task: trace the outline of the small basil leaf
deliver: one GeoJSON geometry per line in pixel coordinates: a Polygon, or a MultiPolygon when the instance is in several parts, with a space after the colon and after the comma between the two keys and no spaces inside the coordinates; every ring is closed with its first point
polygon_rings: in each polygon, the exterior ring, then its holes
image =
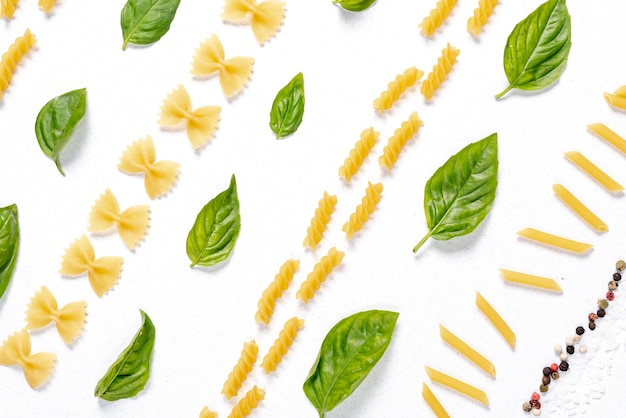
{"type": "Polygon", "coordinates": [[[339,4],[343,8],[350,11],[357,12],[365,10],[372,6],[376,0],[333,0],[333,4],[339,4]]]}
{"type": "Polygon", "coordinates": [[[371,310],[354,314],[338,322],[329,332],[323,341],[317,358],[303,386],[305,394],[317,410],[321,418],[340,403],[354,391],[367,376],[383,355],[390,343],[399,313],[380,310],[371,310]]]}
{"type": "Polygon", "coordinates": [[[274,100],[270,113],[270,126],[277,138],[282,138],[293,134],[298,128],[302,121],[305,103],[304,84],[303,73],[298,73],[289,83],[278,92],[274,100]]]}
{"type": "Polygon", "coordinates": [[[6,207],[0,209],[0,298],[3,296],[10,282],[18,254],[19,239],[18,209],[15,203],[6,207]]]}
{"type": "Polygon", "coordinates": [[[142,318],[142,325],[131,342],[110,367],[98,383],[95,389],[94,396],[110,401],[133,397],[143,390],[150,376],[150,361],[155,339],[155,328],[150,318],[144,311],[140,310],[142,318]]]}
{"type": "Polygon", "coordinates": [[[228,189],[220,193],[206,204],[198,214],[194,224],[187,236],[186,247],[187,254],[191,262],[191,268],[196,265],[205,266],[212,266],[227,259],[232,251],[239,235],[240,227],[240,210],[235,177],[233,173],[228,189]]]}
{"type": "Polygon", "coordinates": [[[125,50],[128,43],[144,45],[153,43],[157,41],[167,33],[175,16],[180,0],[128,0],[121,12],[121,25],[123,37],[123,45],[122,49],[125,50]]]}
{"type": "Polygon", "coordinates": [[[566,4],[566,0],[549,0],[541,5],[523,20],[517,24],[509,36],[504,51],[504,69],[510,85],[495,97],[500,98],[513,88],[524,90],[537,90],[548,86],[559,78],[566,65],[571,45],[571,20],[566,4]]]}
{"type": "Polygon", "coordinates": [[[427,182],[424,191],[424,208],[429,231],[412,251],[417,251],[429,237],[439,240],[446,240],[471,233],[487,215],[495,198],[497,184],[498,162],[497,134],[495,133],[475,143],[470,144],[448,159],[445,164],[438,169],[427,182]]]}
{"type": "Polygon", "coordinates": [[[86,111],[86,89],[82,88],[65,93],[52,99],[42,107],[37,117],[35,125],[35,132],[40,147],[44,153],[54,161],[59,171],[64,175],[59,160],[60,153],[70,137],[73,131],[84,116],[86,111]]]}

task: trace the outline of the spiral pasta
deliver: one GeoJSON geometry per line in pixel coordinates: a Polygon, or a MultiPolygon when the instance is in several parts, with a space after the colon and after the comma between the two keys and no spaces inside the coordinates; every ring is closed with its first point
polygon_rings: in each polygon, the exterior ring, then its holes
{"type": "Polygon", "coordinates": [[[13,76],[13,74],[18,64],[23,57],[37,41],[36,37],[27,28],[22,37],[18,37],[15,41],[3,55],[0,64],[0,99],[2,99],[2,94],[8,87],[13,76]]]}
{"type": "Polygon", "coordinates": [[[345,223],[342,229],[346,234],[348,239],[351,239],[355,233],[361,230],[364,224],[369,218],[370,215],[375,211],[376,207],[380,200],[383,189],[382,183],[373,184],[368,181],[368,186],[362,199],[361,203],[356,208],[354,213],[350,215],[349,221],[345,223]]]}
{"type": "Polygon", "coordinates": [[[383,155],[380,156],[378,161],[381,167],[385,167],[389,170],[391,170],[397,161],[400,154],[409,140],[413,138],[421,126],[423,126],[423,122],[419,117],[418,112],[413,112],[407,121],[402,122],[401,127],[395,130],[394,135],[388,139],[388,143],[383,150],[383,155]]]}
{"type": "Polygon", "coordinates": [[[0,0],[0,18],[5,17],[3,18],[10,19],[14,16],[14,15],[16,8],[16,6],[19,1],[20,0],[0,0]]]}
{"type": "Polygon", "coordinates": [[[56,0],[39,0],[39,6],[44,12],[48,13],[54,6],[56,2],[56,0]]]}
{"type": "Polygon", "coordinates": [[[310,225],[307,229],[307,234],[303,242],[303,246],[308,247],[314,250],[321,240],[324,232],[337,203],[337,195],[330,195],[325,191],[322,199],[319,200],[318,204],[318,208],[316,208],[313,218],[311,220],[310,225]]]}
{"type": "Polygon", "coordinates": [[[348,183],[358,171],[371,150],[377,142],[380,132],[376,131],[371,127],[362,131],[359,140],[355,143],[354,148],[349,152],[349,157],[344,160],[344,164],[339,167],[339,176],[344,178],[348,183]]]}
{"type": "Polygon", "coordinates": [[[34,389],[45,383],[51,375],[54,369],[56,355],[51,353],[43,352],[31,354],[31,343],[30,334],[24,329],[14,333],[7,338],[0,347],[0,365],[10,366],[17,365],[22,368],[25,378],[30,387],[34,389]]]}
{"type": "Polygon", "coordinates": [[[421,28],[423,36],[432,36],[435,32],[442,24],[444,20],[448,17],[456,5],[457,0],[440,0],[436,2],[436,7],[430,11],[429,16],[425,17],[419,27],[421,28]]]}
{"type": "Polygon", "coordinates": [[[218,414],[217,413],[210,410],[209,409],[206,405],[201,411],[199,415],[199,418],[217,418],[218,416],[218,414]]]}
{"type": "Polygon", "coordinates": [[[269,324],[270,318],[273,314],[276,300],[281,297],[283,293],[288,287],[293,278],[295,271],[298,270],[300,262],[297,260],[289,259],[279,268],[279,273],[275,275],[274,281],[264,290],[260,299],[258,302],[258,309],[255,316],[256,323],[262,323],[269,324]]]}
{"type": "Polygon", "coordinates": [[[425,73],[413,66],[406,69],[403,73],[396,76],[394,80],[388,84],[387,90],[383,91],[378,98],[374,100],[373,105],[374,109],[382,113],[386,110],[390,109],[393,105],[407,89],[415,84],[425,73]]]}
{"type": "Polygon", "coordinates": [[[252,370],[257,358],[258,351],[258,347],[255,341],[253,340],[248,343],[244,343],[244,347],[237,363],[229,374],[223,386],[222,393],[229,399],[237,395],[238,392],[248,375],[252,370]]]}
{"type": "Polygon", "coordinates": [[[296,317],[293,317],[286,321],[283,328],[280,332],[278,337],[263,359],[262,366],[267,374],[276,370],[278,364],[280,363],[295,339],[299,330],[303,327],[304,320],[296,317]]]}
{"type": "Polygon", "coordinates": [[[333,269],[341,264],[345,253],[336,249],[334,246],[329,251],[326,256],[323,256],[317,264],[313,268],[312,272],[308,274],[307,279],[302,283],[300,288],[296,294],[296,298],[303,300],[304,303],[306,303],[315,296],[315,292],[320,288],[321,284],[333,270],[333,269]]]}
{"type": "Polygon", "coordinates": [[[467,30],[475,36],[477,37],[488,20],[492,14],[494,9],[498,4],[500,0],[479,0],[478,7],[474,9],[473,15],[468,19],[467,26],[467,30]]]}
{"type": "Polygon", "coordinates": [[[263,44],[276,34],[280,27],[284,19],[285,11],[285,2],[269,0],[270,1],[263,1],[257,4],[257,0],[225,0],[224,9],[222,16],[223,20],[230,23],[240,23],[249,21],[254,35],[259,44],[263,44]]]}
{"type": "Polygon", "coordinates": [[[255,385],[252,389],[249,390],[243,398],[241,398],[231,411],[227,418],[243,418],[250,415],[253,409],[257,407],[259,402],[264,399],[264,390],[259,388],[255,385]]]}
{"type": "Polygon", "coordinates": [[[446,47],[442,51],[442,55],[438,59],[438,63],[434,66],[432,70],[428,75],[427,79],[422,82],[421,87],[421,92],[426,100],[430,100],[443,82],[451,70],[460,52],[458,48],[453,47],[448,43],[446,47]]]}

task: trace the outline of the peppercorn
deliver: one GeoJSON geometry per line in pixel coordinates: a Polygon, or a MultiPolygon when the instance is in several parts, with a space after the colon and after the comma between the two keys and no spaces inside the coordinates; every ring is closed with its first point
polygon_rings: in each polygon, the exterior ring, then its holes
{"type": "Polygon", "coordinates": [[[573,345],[574,341],[573,337],[567,337],[566,340],[566,345],[573,345]]]}
{"type": "Polygon", "coordinates": [[[539,400],[531,400],[530,402],[531,406],[535,409],[539,409],[541,408],[541,404],[539,400]]]}
{"type": "Polygon", "coordinates": [[[581,345],[579,348],[579,352],[582,354],[588,353],[587,352],[587,347],[585,345],[581,345]]]}
{"type": "Polygon", "coordinates": [[[612,280],[608,283],[608,287],[610,291],[616,290],[618,286],[617,282],[612,280]]]}
{"type": "Polygon", "coordinates": [[[537,408],[536,408],[532,410],[533,416],[540,416],[541,414],[541,409],[537,408]]]}
{"type": "Polygon", "coordinates": [[[526,412],[531,412],[531,411],[533,408],[530,402],[524,402],[522,406],[523,411],[526,412]]]}
{"type": "MultiPolygon", "coordinates": [[[[590,322],[594,322],[598,317],[598,315],[597,314],[592,312],[588,316],[588,318],[590,322]]],[[[584,332],[584,328],[583,328],[583,332],[584,332]]],[[[582,327],[578,327],[581,328],[582,328],[582,327]]]]}
{"type": "Polygon", "coordinates": [[[589,329],[592,331],[596,329],[596,323],[594,322],[590,322],[588,325],[589,329]]]}
{"type": "Polygon", "coordinates": [[[569,368],[569,363],[568,365],[567,361],[562,361],[559,365],[559,369],[562,371],[567,371],[569,368]]]}
{"type": "Polygon", "coordinates": [[[598,302],[598,306],[603,309],[604,309],[608,308],[609,304],[609,303],[607,299],[599,299],[598,302]]]}
{"type": "Polygon", "coordinates": [[[579,334],[575,335],[574,336],[573,338],[575,342],[577,342],[581,341],[582,337],[581,339],[581,335],[577,335],[579,334]]]}
{"type": "Polygon", "coordinates": [[[533,392],[531,396],[531,401],[538,401],[540,398],[541,397],[539,393],[535,392],[533,392]]]}
{"type": "Polygon", "coordinates": [[[613,274],[613,277],[612,275],[614,281],[620,281],[622,277],[620,273],[618,272],[617,272],[613,274]]]}
{"type": "Polygon", "coordinates": [[[609,301],[613,301],[615,297],[614,292],[610,290],[609,290],[606,295],[606,299],[609,301]]]}
{"type": "Polygon", "coordinates": [[[552,371],[550,368],[551,367],[544,367],[542,371],[544,377],[545,376],[549,376],[552,371]]]}
{"type": "Polygon", "coordinates": [[[618,260],[616,263],[616,269],[620,271],[624,271],[622,270],[626,269],[626,262],[622,260],[618,260]]]}
{"type": "Polygon", "coordinates": [[[558,365],[556,363],[552,363],[550,366],[550,369],[554,372],[558,370],[558,365]]]}
{"type": "Polygon", "coordinates": [[[581,335],[584,334],[585,331],[583,327],[582,326],[578,326],[576,329],[576,333],[577,335],[581,335]]]}
{"type": "Polygon", "coordinates": [[[574,354],[575,350],[574,346],[572,345],[570,345],[566,347],[566,349],[567,353],[571,355],[572,354],[574,354]]]}
{"type": "Polygon", "coordinates": [[[543,393],[547,392],[549,388],[547,385],[543,384],[542,383],[539,387],[540,392],[543,393]]]}
{"type": "Polygon", "coordinates": [[[553,371],[551,374],[551,379],[554,380],[558,380],[560,376],[559,372],[557,371],[553,371]]]}
{"type": "Polygon", "coordinates": [[[551,381],[551,379],[549,375],[545,375],[547,376],[543,376],[542,380],[542,384],[544,385],[548,385],[551,381]]]}
{"type": "Polygon", "coordinates": [[[605,309],[601,308],[600,307],[597,311],[597,316],[601,318],[605,316],[606,314],[606,313],[605,309]]]}

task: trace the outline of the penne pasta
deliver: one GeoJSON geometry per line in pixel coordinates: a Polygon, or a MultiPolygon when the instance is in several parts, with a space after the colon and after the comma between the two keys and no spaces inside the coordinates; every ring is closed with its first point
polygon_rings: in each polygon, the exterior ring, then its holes
{"type": "Polygon", "coordinates": [[[594,179],[608,190],[614,192],[619,191],[623,191],[624,187],[622,186],[602,170],[590,161],[578,151],[565,152],[565,156],[594,179]]]}
{"type": "Polygon", "coordinates": [[[505,339],[512,349],[514,349],[516,344],[516,335],[504,320],[498,313],[480,293],[476,291],[476,302],[475,302],[477,306],[496,328],[505,339]]]}
{"type": "Polygon", "coordinates": [[[625,110],[626,110],[626,85],[622,85],[612,94],[608,93],[604,93],[604,97],[607,102],[611,106],[625,110]]]}
{"type": "Polygon", "coordinates": [[[427,385],[423,382],[422,391],[422,397],[433,411],[438,418],[449,418],[450,416],[439,401],[435,396],[427,385]]]}
{"type": "Polygon", "coordinates": [[[453,348],[463,355],[494,378],[496,377],[496,370],[494,365],[486,358],[442,325],[440,324],[439,328],[440,330],[440,337],[453,348]]]}
{"type": "Polygon", "coordinates": [[[626,153],[626,140],[603,124],[599,123],[588,125],[588,128],[597,135],[617,148],[624,153],[626,153]]]}
{"type": "Polygon", "coordinates": [[[500,268],[499,270],[502,276],[506,281],[519,284],[560,292],[562,292],[561,288],[556,281],[552,279],[514,271],[504,269],[500,268]]]}
{"type": "Polygon", "coordinates": [[[600,218],[579,200],[566,188],[560,184],[553,184],[553,190],[561,200],[579,215],[587,224],[599,232],[606,232],[609,228],[600,218]]]}
{"type": "Polygon", "coordinates": [[[487,394],[483,391],[473,386],[427,366],[425,366],[426,372],[432,381],[448,387],[458,392],[474,399],[484,404],[485,406],[489,406],[489,402],[487,394]]]}
{"type": "Polygon", "coordinates": [[[521,236],[525,238],[539,242],[544,244],[579,253],[585,252],[593,248],[593,245],[581,242],[555,235],[532,228],[526,228],[516,232],[521,236]]]}

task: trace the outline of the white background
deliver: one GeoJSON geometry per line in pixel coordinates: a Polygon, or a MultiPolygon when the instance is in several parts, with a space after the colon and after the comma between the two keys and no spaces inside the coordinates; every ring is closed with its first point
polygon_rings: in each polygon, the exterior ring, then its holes
{"type": "MultiPolygon", "coordinates": [[[[225,417],[234,404],[219,393],[245,342],[255,338],[260,347],[259,362],[288,318],[297,314],[306,324],[276,372],[268,376],[257,366],[246,382],[245,391],[257,383],[267,394],[253,417],[316,417],[301,388],[326,332],[343,317],[366,309],[387,309],[401,313],[388,351],[360,388],[327,417],[434,416],[419,394],[426,380],[452,416],[522,416],[521,405],[539,385],[542,367],[556,360],[552,348],[582,323],[605,291],[616,260],[624,257],[624,196],[606,192],[563,157],[563,152],[577,149],[625,185],[625,156],[587,131],[586,124],[600,122],[626,135],[626,116],[605,104],[602,94],[626,83],[626,56],[615,47],[626,43],[625,4],[619,0],[569,1],[573,32],[569,62],[559,82],[541,93],[511,93],[499,102],[492,97],[507,86],[501,57],[508,33],[541,2],[502,1],[477,41],[464,28],[477,2],[462,0],[433,38],[425,39],[417,27],[436,1],[380,0],[365,13],[348,13],[328,1],[289,1],[283,28],[271,41],[259,47],[249,27],[222,23],[222,1],[182,1],[169,33],[153,46],[122,49],[119,15],[124,1],[61,1],[47,17],[33,0],[21,0],[13,20],[0,22],[0,50],[4,51],[29,26],[39,43],[22,61],[0,103],[0,206],[18,204],[21,236],[18,262],[9,288],[0,303],[0,339],[23,327],[26,304],[41,285],[49,286],[61,305],[74,300],[87,300],[89,316],[83,334],[73,346],[66,347],[53,328],[32,333],[33,350],[57,353],[57,368],[48,384],[31,391],[17,366],[0,368],[0,403],[3,417],[195,417],[205,404],[225,417]],[[427,179],[451,154],[493,132],[498,132],[500,169],[497,198],[488,217],[472,235],[445,242],[430,240],[416,256],[410,250],[426,232],[422,190],[427,179]],[[144,242],[132,253],[115,234],[91,237],[97,256],[118,255],[125,257],[123,274],[113,291],[98,299],[85,278],[65,279],[57,272],[65,248],[86,231],[90,206],[107,187],[115,193],[122,208],[138,204],[151,205],[151,226],[144,242]],[[243,227],[231,259],[214,269],[189,268],[184,239],[201,207],[226,187],[233,172],[237,178],[243,227]],[[137,398],[111,403],[92,397],[95,384],[132,338],[140,324],[139,307],[151,316],[157,331],[150,382],[137,398]],[[38,148],[33,126],[38,110],[52,97],[83,86],[89,91],[87,116],[61,156],[65,178],[38,148]],[[204,149],[194,152],[183,131],[162,131],[156,124],[162,99],[180,83],[188,89],[194,106],[221,105],[222,117],[216,136],[204,149]],[[216,79],[195,81],[188,71],[196,46],[213,33],[219,35],[228,57],[243,55],[255,58],[254,72],[247,88],[233,100],[226,100],[216,79]],[[386,116],[377,115],[370,104],[396,75],[412,65],[429,72],[448,41],[462,51],[449,77],[429,104],[413,87],[386,116]],[[176,186],[165,198],[149,200],[141,178],[120,173],[116,165],[127,145],[151,134],[158,158],[180,162],[182,171],[176,186]],[[295,135],[277,141],[268,127],[270,106],[277,91],[301,70],[305,78],[306,106],[304,121],[295,135]],[[270,327],[256,325],[254,318],[258,298],[286,259],[300,258],[300,270],[278,306],[270,327]],[[333,246],[346,252],[343,264],[335,270],[307,306],[294,299],[296,290],[319,258],[333,246]],[[425,124],[405,149],[391,174],[376,163],[389,135],[416,110],[425,124]],[[384,183],[383,199],[365,228],[348,242],[340,229],[360,200],[368,181],[384,183]],[[382,134],[362,170],[348,186],[336,173],[361,131],[371,125],[382,134]],[[324,189],[340,199],[320,247],[313,253],[300,245],[324,189]],[[518,238],[515,231],[530,226],[594,244],[594,250],[583,256],[544,247],[518,238]],[[423,366],[430,365],[486,390],[492,404],[489,408],[428,381],[423,366]],[[609,225],[608,233],[596,233],[560,202],[550,187],[558,182],[571,189],[609,225]],[[490,378],[439,339],[440,322],[494,362],[498,378],[490,378]],[[497,270],[502,267],[556,278],[564,290],[561,295],[504,284],[497,270]],[[517,348],[512,351],[473,304],[477,289],[495,306],[517,334],[517,348]]],[[[626,372],[623,365],[626,310],[620,293],[595,332],[584,335],[590,354],[574,356],[570,371],[542,398],[544,416],[613,416],[626,406],[621,388],[626,372]]]]}

